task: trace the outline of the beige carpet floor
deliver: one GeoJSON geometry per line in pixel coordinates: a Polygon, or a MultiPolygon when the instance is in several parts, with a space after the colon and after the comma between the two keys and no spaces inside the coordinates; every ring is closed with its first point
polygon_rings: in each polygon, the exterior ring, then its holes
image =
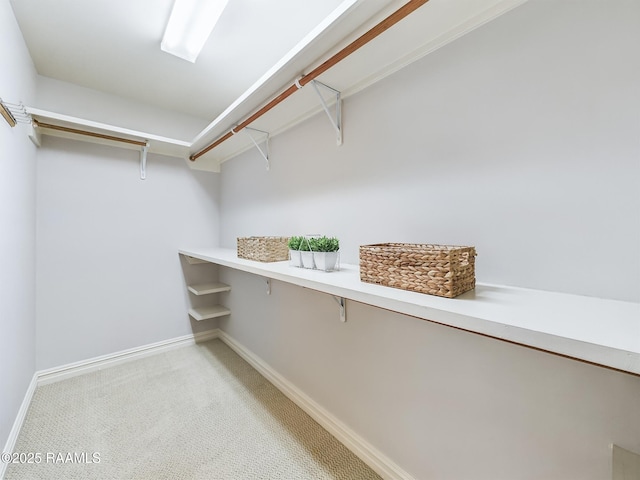
{"type": "Polygon", "coordinates": [[[379,478],[376,474],[272,385],[221,341],[214,341],[174,350],[37,388],[14,452],[33,454],[31,464],[9,464],[5,480],[62,479],[66,480],[191,479],[215,480],[270,479],[335,479],[354,480],[379,478]]]}

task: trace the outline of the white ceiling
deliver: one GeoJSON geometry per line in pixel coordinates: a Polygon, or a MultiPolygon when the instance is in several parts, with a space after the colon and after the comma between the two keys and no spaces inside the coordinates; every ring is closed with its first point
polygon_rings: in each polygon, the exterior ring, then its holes
{"type": "MultiPolygon", "coordinates": [[[[208,146],[288,87],[297,79],[406,4],[408,0],[231,0],[195,64],[162,52],[160,43],[174,0],[10,0],[39,74],[118,96],[198,117],[210,123],[187,145],[172,145],[167,151],[165,143],[151,142],[150,151],[186,158],[208,146]]],[[[339,90],[345,98],[527,1],[523,0],[430,0],[425,5],[321,75],[318,80],[339,90]]],[[[322,110],[313,88],[302,88],[294,96],[251,123],[251,127],[275,135],[322,110]]],[[[229,139],[190,164],[191,168],[219,171],[219,164],[254,146],[248,135],[232,135],[229,139]]],[[[69,127],[95,130],[99,133],[112,133],[121,128],[70,117],[62,119],[56,113],[39,112],[41,121],[53,116],[69,127]]],[[[131,131],[132,137],[150,139],[149,134],[131,131]]]]}
{"type": "Polygon", "coordinates": [[[160,43],[174,0],[11,0],[12,6],[37,71],[41,75],[207,119],[215,118],[341,4],[343,0],[231,0],[195,64],[160,51],[160,43]]]}

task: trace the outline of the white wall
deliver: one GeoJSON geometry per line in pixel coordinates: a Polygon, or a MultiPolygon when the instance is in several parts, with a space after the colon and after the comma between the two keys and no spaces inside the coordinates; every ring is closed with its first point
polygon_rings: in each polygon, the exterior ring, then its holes
{"type": "Polygon", "coordinates": [[[37,369],[45,369],[215,327],[211,322],[192,322],[187,315],[188,301],[177,248],[192,245],[216,245],[218,241],[218,176],[212,173],[191,171],[183,160],[149,154],[146,180],[139,180],[138,152],[45,136],[43,147],[38,153],[37,252],[37,369]]]}
{"type": "Polygon", "coordinates": [[[48,77],[38,76],[37,81],[37,96],[34,107],[59,113],[139,131],[186,141],[190,141],[208,124],[209,120],[190,116],[105,93],[48,77]]]}
{"type": "MultiPolygon", "coordinates": [[[[359,243],[397,241],[472,244],[478,248],[477,276],[480,281],[640,302],[640,192],[640,145],[638,141],[640,101],[639,3],[631,0],[531,1],[344,102],[345,144],[336,149],[328,120],[321,115],[273,139],[269,173],[255,151],[223,164],[221,178],[221,245],[233,248],[236,236],[323,232],[341,237],[344,260],[355,264],[359,243]]],[[[347,324],[339,323],[337,307],[332,297],[275,281],[267,297],[262,278],[222,268],[220,278],[233,286],[226,303],[234,313],[219,326],[243,344],[418,479],[610,479],[611,442],[640,453],[640,378],[349,302],[347,324]]]]}
{"type": "MultiPolygon", "coordinates": [[[[23,126],[12,128],[0,117],[0,366],[2,370],[2,378],[0,386],[0,446],[4,446],[35,369],[35,176],[35,148],[28,139],[23,126]]],[[[8,0],[0,0],[0,56],[2,63],[0,70],[0,98],[10,103],[28,102],[33,99],[36,74],[8,0]]]]}
{"type": "Polygon", "coordinates": [[[358,244],[393,241],[476,245],[478,281],[640,302],[640,236],[640,143],[638,137],[640,103],[639,2],[622,0],[563,2],[533,0],[344,102],[344,146],[336,148],[328,119],[322,115],[272,140],[270,172],[265,171],[257,152],[251,151],[223,165],[222,244],[232,246],[236,235],[315,233],[335,234],[342,240],[343,260],[356,264],[358,244]]]}
{"type": "Polygon", "coordinates": [[[331,296],[273,280],[270,297],[266,295],[262,277],[221,267],[220,279],[233,287],[224,300],[233,313],[219,322],[221,328],[417,479],[494,480],[601,480],[610,478],[611,443],[640,453],[640,378],[447,327],[347,300],[347,323],[340,323],[338,306],[331,296]]]}

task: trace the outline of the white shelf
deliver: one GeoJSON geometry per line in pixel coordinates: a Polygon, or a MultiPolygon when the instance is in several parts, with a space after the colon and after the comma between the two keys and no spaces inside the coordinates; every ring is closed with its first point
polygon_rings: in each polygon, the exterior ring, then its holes
{"type": "MultiPolygon", "coordinates": [[[[191,142],[183,141],[153,134],[120,127],[62,114],[29,107],[25,107],[27,111],[36,121],[47,124],[52,124],[63,127],[104,135],[108,135],[131,140],[149,142],[149,152],[161,154],[184,159],[188,159],[191,142]]],[[[79,140],[137,150],[141,147],[111,140],[85,136],[73,133],[50,129],[43,126],[36,129],[41,134],[79,140]]]]}
{"type": "Polygon", "coordinates": [[[188,263],[193,265],[196,264],[201,264],[208,263],[206,261],[192,257],[186,255],[184,256],[188,263]]]}
{"type": "Polygon", "coordinates": [[[214,283],[210,283],[193,285],[189,285],[187,289],[196,295],[204,295],[218,293],[232,290],[230,286],[223,283],[216,282],[214,283]]]}
{"type": "Polygon", "coordinates": [[[230,314],[231,312],[229,309],[221,305],[214,305],[214,306],[194,308],[189,309],[188,314],[198,321],[200,321],[225,316],[230,314]]]}
{"type": "MultiPolygon", "coordinates": [[[[522,4],[528,0],[457,0],[453,2],[428,2],[382,34],[318,77],[318,80],[342,92],[343,99],[380,80],[491,20],[522,4]]],[[[303,73],[307,73],[356,39],[403,5],[407,0],[357,0],[343,2],[336,11],[308,35],[231,105],[193,139],[192,151],[197,152],[226,133],[287,88],[303,73]]],[[[263,116],[252,123],[251,128],[269,132],[273,136],[287,130],[313,115],[322,111],[322,107],[310,84],[300,90],[263,116]]],[[[220,164],[255,146],[247,134],[237,134],[193,162],[192,168],[219,172],[220,164]]]]}
{"type": "MultiPolygon", "coordinates": [[[[293,84],[301,75],[309,72],[370,29],[405,4],[407,0],[344,0],[337,9],[314,29],[192,140],[188,142],[30,107],[25,108],[30,115],[43,123],[135,140],[150,142],[149,152],[186,159],[210,144],[293,84]]],[[[343,99],[363,89],[489,21],[522,4],[528,0],[457,0],[453,2],[429,2],[333,67],[319,76],[318,80],[340,91],[343,99]]],[[[251,124],[251,128],[268,132],[273,136],[289,129],[313,115],[322,111],[322,107],[312,87],[307,86],[251,124]]],[[[191,169],[219,172],[221,163],[232,158],[253,147],[252,139],[244,133],[232,137],[194,162],[186,160],[191,169]]],[[[40,127],[34,133],[69,138],[139,150],[141,147],[40,127]]]]}
{"type": "Polygon", "coordinates": [[[505,286],[478,284],[474,290],[453,299],[448,299],[360,282],[358,266],[341,264],[341,270],[329,273],[290,267],[287,262],[261,263],[237,258],[236,249],[199,248],[178,250],[182,254],[227,267],[298,285],[326,293],[438,323],[616,369],[640,375],[640,304],[620,301],[505,286]]]}

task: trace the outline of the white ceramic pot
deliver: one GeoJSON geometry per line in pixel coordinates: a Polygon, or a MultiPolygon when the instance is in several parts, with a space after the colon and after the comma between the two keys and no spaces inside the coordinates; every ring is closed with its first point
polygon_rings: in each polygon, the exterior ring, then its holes
{"type": "Polygon", "coordinates": [[[306,268],[312,269],[315,268],[313,252],[309,251],[302,251],[300,252],[301,256],[302,265],[305,269],[306,268]]]}
{"type": "Polygon", "coordinates": [[[302,267],[301,256],[301,252],[297,250],[291,250],[290,248],[289,253],[289,265],[293,267],[302,267]]]}
{"type": "Polygon", "coordinates": [[[338,258],[338,251],[333,252],[314,252],[314,259],[317,270],[329,271],[333,271],[337,268],[338,258]]]}

